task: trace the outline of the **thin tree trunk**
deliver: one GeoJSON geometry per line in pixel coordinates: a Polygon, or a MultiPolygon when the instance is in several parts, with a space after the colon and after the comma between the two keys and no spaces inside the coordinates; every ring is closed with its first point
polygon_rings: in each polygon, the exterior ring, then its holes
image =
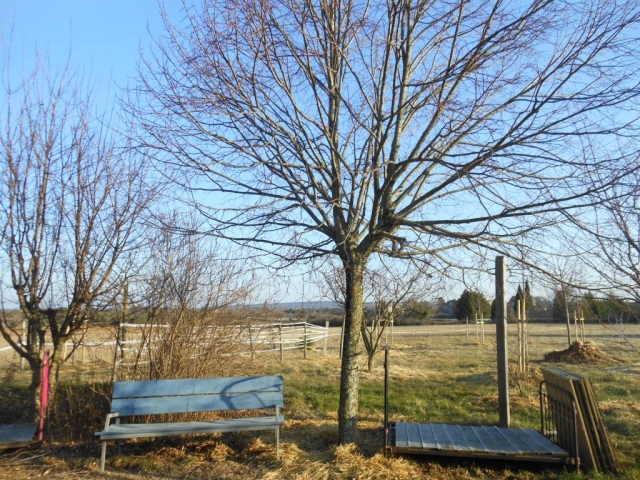
{"type": "Polygon", "coordinates": [[[42,360],[40,359],[34,362],[30,362],[31,376],[31,382],[28,388],[29,400],[29,421],[37,423],[39,419],[41,399],[42,373],[42,360]]]}
{"type": "Polygon", "coordinates": [[[358,407],[359,364],[361,333],[361,326],[363,319],[363,277],[364,263],[355,263],[345,267],[346,282],[345,301],[345,326],[340,387],[339,418],[339,443],[355,443],[357,433],[358,407]]]}

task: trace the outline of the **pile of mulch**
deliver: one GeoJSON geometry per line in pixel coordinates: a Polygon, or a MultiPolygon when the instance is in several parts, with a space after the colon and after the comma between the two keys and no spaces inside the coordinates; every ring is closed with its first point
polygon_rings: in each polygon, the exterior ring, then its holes
{"type": "Polygon", "coordinates": [[[544,360],[550,362],[564,362],[576,364],[610,364],[618,362],[592,344],[576,341],[567,349],[560,351],[549,352],[544,356],[544,360]]]}

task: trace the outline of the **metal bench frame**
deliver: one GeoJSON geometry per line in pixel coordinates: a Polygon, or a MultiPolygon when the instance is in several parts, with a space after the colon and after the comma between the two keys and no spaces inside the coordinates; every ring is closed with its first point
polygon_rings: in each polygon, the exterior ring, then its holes
{"type": "Polygon", "coordinates": [[[114,382],[110,413],[106,417],[104,430],[96,433],[102,443],[100,462],[100,473],[104,473],[107,441],[112,440],[118,441],[118,453],[120,453],[120,440],[130,438],[138,438],[192,434],[263,430],[275,430],[277,460],[280,460],[279,437],[279,427],[284,424],[284,417],[279,413],[283,405],[283,380],[281,376],[264,376],[262,377],[234,377],[224,378],[130,381],[114,382]],[[275,408],[275,414],[271,416],[180,422],[140,423],[119,423],[122,417],[226,411],[253,410],[275,408]]]}

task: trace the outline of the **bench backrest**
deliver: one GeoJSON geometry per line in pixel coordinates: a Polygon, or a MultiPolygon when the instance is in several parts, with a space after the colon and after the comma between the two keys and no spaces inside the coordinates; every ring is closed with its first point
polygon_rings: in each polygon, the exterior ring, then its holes
{"type": "Polygon", "coordinates": [[[242,410],[279,407],[283,407],[283,378],[279,376],[264,376],[262,377],[239,377],[196,379],[159,380],[141,381],[122,381],[114,383],[112,397],[111,412],[118,412],[121,416],[219,411],[242,410]]]}

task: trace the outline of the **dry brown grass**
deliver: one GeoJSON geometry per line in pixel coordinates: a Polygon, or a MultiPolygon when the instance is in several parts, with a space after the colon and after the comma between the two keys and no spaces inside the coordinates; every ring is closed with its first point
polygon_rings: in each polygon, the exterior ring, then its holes
{"type": "MultiPolygon", "coordinates": [[[[114,445],[109,448],[106,478],[129,479],[219,478],[228,479],[388,479],[470,479],[527,480],[580,478],[560,468],[498,462],[484,462],[403,456],[385,457],[382,453],[382,358],[377,359],[375,371],[361,376],[361,410],[360,433],[355,445],[338,446],[336,409],[340,367],[336,339],[332,338],[326,359],[318,348],[304,362],[301,352],[286,352],[285,364],[280,364],[278,354],[259,357],[242,372],[249,375],[279,373],[285,376],[285,417],[287,422],[281,433],[281,462],[276,461],[273,434],[246,432],[216,436],[170,437],[130,441],[123,444],[122,455],[116,455],[114,445]]],[[[491,326],[487,326],[486,344],[477,344],[473,334],[468,341],[464,332],[448,335],[415,335],[419,328],[405,329],[414,335],[401,335],[398,329],[391,356],[392,388],[392,420],[425,421],[457,421],[491,423],[497,415],[497,395],[495,387],[495,348],[492,344],[491,326]]],[[[625,479],[640,478],[640,388],[637,374],[640,370],[640,356],[591,326],[591,337],[599,350],[621,361],[617,367],[566,364],[566,368],[592,377],[625,479]]],[[[73,423],[60,417],[60,424],[51,431],[43,447],[0,454],[0,478],[19,480],[30,478],[97,478],[99,445],[91,436],[100,426],[84,426],[85,435],[80,439],[82,424],[74,426],[75,435],[62,435],[73,423]]],[[[537,371],[546,353],[566,348],[566,333],[555,326],[533,326],[530,338],[531,375],[523,380],[523,390],[511,389],[511,409],[515,426],[537,427],[537,371]]],[[[69,377],[68,393],[77,393],[73,403],[61,408],[82,418],[82,400],[91,398],[88,393],[75,389],[69,377]]],[[[640,327],[634,327],[632,340],[638,342],[640,327]]]]}

